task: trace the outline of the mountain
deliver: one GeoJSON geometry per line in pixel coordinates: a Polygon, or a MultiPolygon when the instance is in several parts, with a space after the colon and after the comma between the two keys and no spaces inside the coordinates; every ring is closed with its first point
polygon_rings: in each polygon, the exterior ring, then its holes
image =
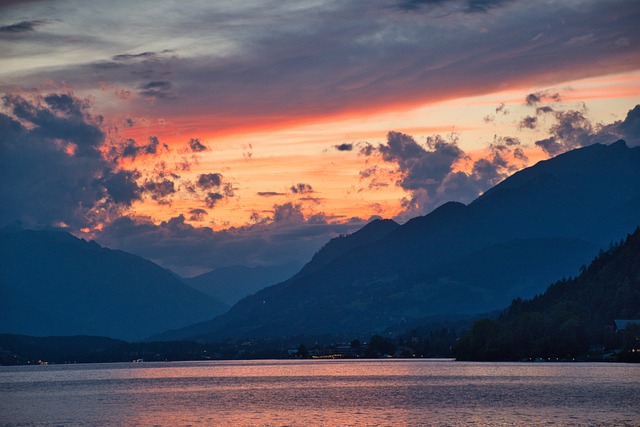
{"type": "Polygon", "coordinates": [[[98,335],[130,340],[136,340],[172,328],[184,326],[224,312],[228,306],[187,286],[168,271],[151,262],[125,252],[107,249],[58,230],[25,230],[8,227],[0,231],[0,332],[33,335],[98,335]]]}
{"type": "Polygon", "coordinates": [[[578,277],[559,281],[550,286],[543,294],[526,301],[517,298],[502,314],[498,320],[484,319],[475,323],[471,331],[460,339],[454,347],[457,358],[467,360],[515,360],[539,358],[568,359],[584,357],[593,345],[605,348],[599,354],[630,346],[637,362],[638,334],[640,330],[640,227],[622,243],[599,255],[578,277]],[[617,333],[612,327],[615,319],[637,319],[638,326],[617,333]]]}
{"type": "MultiPolygon", "coordinates": [[[[237,266],[222,268],[192,278],[184,279],[187,284],[230,305],[234,304],[244,297],[252,294],[266,287],[280,282],[292,276],[298,269],[296,265],[288,264],[283,266],[265,267],[253,267],[237,266]]],[[[293,277],[300,277],[310,274],[323,268],[335,259],[354,249],[374,242],[400,226],[395,221],[378,219],[371,222],[350,235],[343,235],[333,239],[323,246],[303,268],[293,277]]]]}
{"type": "Polygon", "coordinates": [[[399,224],[392,220],[386,219],[377,219],[372,221],[359,230],[349,235],[343,235],[332,239],[320,249],[295,277],[302,277],[319,271],[329,265],[332,261],[345,255],[349,252],[377,241],[399,227],[399,224]]]}
{"type": "MultiPolygon", "coordinates": [[[[573,274],[601,248],[619,239],[640,224],[640,147],[629,148],[623,140],[607,146],[599,144],[574,150],[537,164],[511,176],[468,205],[453,202],[445,204],[427,215],[413,219],[401,226],[391,226],[387,232],[331,256],[313,257],[323,262],[312,262],[290,279],[245,298],[223,315],[208,321],[162,335],[166,339],[195,337],[209,341],[227,337],[290,336],[301,334],[367,334],[435,315],[480,313],[503,308],[516,296],[530,296],[543,291],[551,281],[573,274]]],[[[338,246],[330,242],[327,247],[338,246]]]]}
{"type": "Polygon", "coordinates": [[[256,267],[238,266],[222,267],[195,277],[189,278],[185,278],[184,282],[197,290],[213,297],[230,306],[236,303],[241,299],[258,291],[266,287],[280,282],[290,277],[299,269],[299,265],[293,264],[285,264],[274,266],[260,266],[256,267]]]}

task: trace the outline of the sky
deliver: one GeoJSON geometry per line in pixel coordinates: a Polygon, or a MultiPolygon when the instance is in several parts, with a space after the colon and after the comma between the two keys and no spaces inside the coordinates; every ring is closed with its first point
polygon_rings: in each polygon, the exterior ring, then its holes
{"type": "Polygon", "coordinates": [[[4,1],[0,3],[0,226],[20,222],[24,228],[61,227],[79,237],[144,256],[187,277],[225,266],[304,263],[332,237],[355,231],[374,218],[392,218],[401,223],[452,200],[468,203],[516,171],[574,148],[625,139],[630,146],[640,145],[640,42],[640,3],[635,0],[526,1],[522,0],[222,1],[4,1]]]}

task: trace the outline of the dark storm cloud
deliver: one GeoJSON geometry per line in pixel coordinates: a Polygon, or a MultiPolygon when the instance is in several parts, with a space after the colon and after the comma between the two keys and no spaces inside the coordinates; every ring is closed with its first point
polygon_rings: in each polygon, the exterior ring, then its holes
{"type": "Polygon", "coordinates": [[[112,206],[104,206],[102,201],[105,190],[97,181],[110,166],[99,156],[98,147],[104,139],[102,132],[85,110],[86,103],[69,95],[31,101],[20,96],[8,94],[3,97],[4,106],[10,115],[0,113],[0,198],[2,205],[0,212],[0,224],[19,220],[27,226],[64,223],[72,226],[81,227],[91,223],[90,212],[100,204],[104,211],[108,211],[112,206]]]}
{"type": "Polygon", "coordinates": [[[194,152],[201,152],[206,151],[209,149],[197,138],[191,138],[188,143],[190,150],[194,152]]]}
{"type": "Polygon", "coordinates": [[[39,20],[34,20],[30,21],[22,21],[18,23],[4,26],[0,26],[0,33],[5,33],[12,34],[28,32],[34,31],[36,26],[44,24],[47,21],[39,20]]]}
{"type": "Polygon", "coordinates": [[[202,174],[198,176],[196,183],[198,187],[204,190],[208,190],[213,188],[217,188],[221,186],[223,177],[220,173],[209,173],[207,174],[202,174]]]}
{"type": "Polygon", "coordinates": [[[2,97],[6,114],[0,113],[0,199],[2,206],[0,213],[0,225],[18,220],[29,226],[65,224],[73,230],[97,225],[121,215],[132,203],[147,196],[159,203],[167,203],[169,198],[176,190],[173,180],[178,177],[158,164],[152,176],[143,177],[137,170],[118,169],[118,159],[125,157],[134,158],[140,154],[156,155],[161,145],[157,137],[149,137],[147,145],[138,145],[132,140],[106,142],[100,126],[100,118],[89,115],[90,103],[69,93],[61,93],[28,99],[21,96],[9,94],[2,97]],[[144,185],[139,183],[144,178],[144,185]]]}
{"type": "Polygon", "coordinates": [[[98,149],[104,141],[104,136],[96,122],[96,118],[92,118],[86,111],[86,103],[68,94],[50,95],[44,98],[45,105],[38,105],[31,102],[19,95],[13,95],[9,94],[2,97],[5,106],[12,111],[17,118],[30,123],[35,127],[29,131],[33,136],[42,138],[46,140],[58,140],[65,143],[67,147],[72,148],[77,156],[88,157],[102,157],[98,149]]]}
{"type": "Polygon", "coordinates": [[[131,171],[123,170],[116,172],[108,172],[98,181],[106,190],[108,194],[113,200],[116,203],[130,206],[135,200],[141,200],[143,189],[138,185],[137,180],[141,175],[136,171],[131,171]]]}
{"type": "Polygon", "coordinates": [[[99,191],[93,188],[93,182],[103,164],[95,159],[74,159],[58,147],[51,141],[35,136],[33,132],[9,116],[0,113],[0,198],[2,206],[0,210],[0,221],[2,225],[18,220],[27,225],[47,225],[62,222],[68,224],[84,226],[87,222],[84,216],[99,198],[99,191]]]}
{"type": "Polygon", "coordinates": [[[349,143],[344,143],[333,146],[339,151],[352,151],[353,149],[353,144],[349,143]]]}

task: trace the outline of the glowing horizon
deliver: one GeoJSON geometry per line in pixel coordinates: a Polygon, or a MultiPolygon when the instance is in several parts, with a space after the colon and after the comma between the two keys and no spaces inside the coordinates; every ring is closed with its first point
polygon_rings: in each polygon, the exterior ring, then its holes
{"type": "Polygon", "coordinates": [[[603,2],[583,0],[571,4],[549,1],[542,5],[488,0],[482,8],[471,8],[466,0],[446,0],[434,3],[404,0],[379,0],[369,3],[295,2],[194,5],[177,8],[171,1],[114,2],[108,7],[71,0],[42,1],[24,3],[10,2],[0,6],[0,41],[4,54],[0,60],[0,84],[3,94],[5,172],[7,208],[0,225],[19,220],[27,226],[63,225],[76,234],[144,255],[179,271],[201,271],[235,262],[269,264],[288,259],[303,260],[334,235],[357,230],[374,216],[403,220],[427,213],[448,200],[468,202],[514,172],[569,149],[624,136],[632,146],[640,144],[636,136],[620,131],[620,124],[640,101],[640,5],[630,0],[620,0],[616,9],[603,2]],[[194,251],[197,246],[201,252],[231,251],[235,257],[196,261],[167,255],[172,251],[194,251]],[[23,152],[19,140],[36,147],[23,152]],[[32,176],[24,172],[37,163],[32,176]]]}

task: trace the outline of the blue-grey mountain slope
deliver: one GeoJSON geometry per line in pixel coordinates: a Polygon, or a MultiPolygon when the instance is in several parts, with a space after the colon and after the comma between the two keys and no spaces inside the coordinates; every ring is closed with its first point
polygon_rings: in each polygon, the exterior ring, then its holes
{"type": "Polygon", "coordinates": [[[258,291],[266,287],[280,282],[292,276],[295,272],[299,270],[299,265],[293,264],[283,264],[285,265],[248,267],[246,266],[236,266],[224,267],[190,278],[185,278],[184,282],[196,289],[221,301],[230,306],[236,303],[241,299],[258,291]]]}
{"type": "Polygon", "coordinates": [[[162,335],[166,338],[198,337],[209,340],[231,337],[276,336],[336,333],[367,334],[420,318],[441,314],[479,313],[504,307],[516,296],[527,297],[543,291],[550,281],[574,274],[602,248],[623,237],[640,224],[640,147],[629,148],[622,140],[607,146],[599,144],[571,151],[518,172],[468,205],[447,203],[425,216],[416,218],[340,255],[326,260],[317,269],[306,268],[290,279],[238,302],[230,311],[215,319],[162,335]]]}
{"type": "Polygon", "coordinates": [[[96,335],[129,340],[136,340],[172,328],[176,328],[207,319],[226,310],[228,306],[187,286],[168,271],[151,262],[127,253],[103,248],[94,242],[88,242],[61,231],[51,230],[35,231],[7,227],[0,231],[0,332],[41,336],[52,335],[96,335]]]}

